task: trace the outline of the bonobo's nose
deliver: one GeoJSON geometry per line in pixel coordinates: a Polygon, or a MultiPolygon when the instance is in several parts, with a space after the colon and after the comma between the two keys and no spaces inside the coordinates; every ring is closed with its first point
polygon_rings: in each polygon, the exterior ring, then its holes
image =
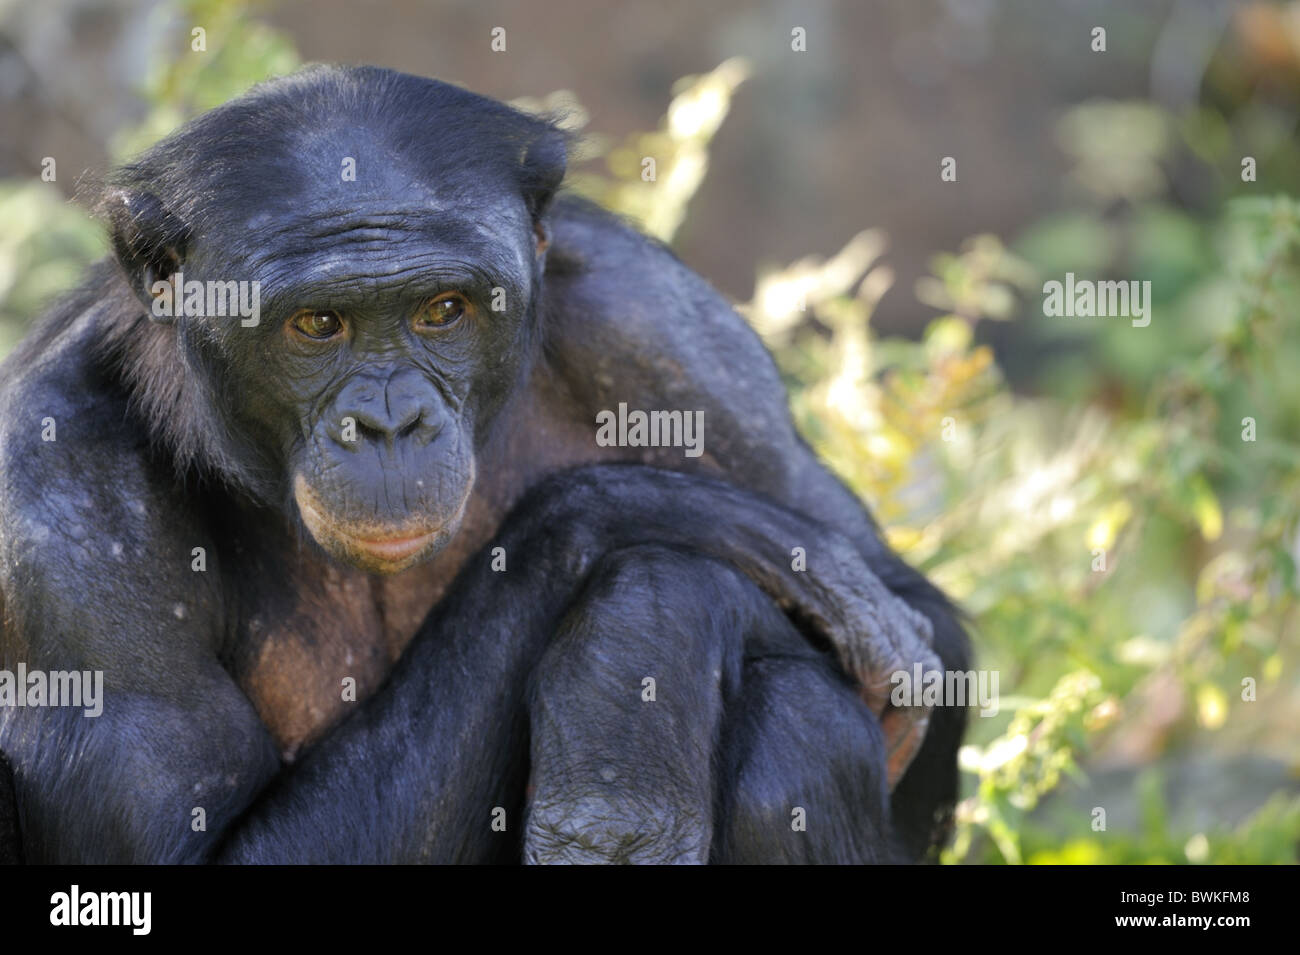
{"type": "Polygon", "coordinates": [[[385,378],[371,375],[359,376],[348,382],[339,394],[330,426],[331,437],[346,447],[355,447],[363,442],[381,442],[391,445],[397,440],[410,438],[421,444],[427,444],[437,437],[445,421],[445,406],[436,388],[421,374],[413,369],[405,369],[385,378]]]}

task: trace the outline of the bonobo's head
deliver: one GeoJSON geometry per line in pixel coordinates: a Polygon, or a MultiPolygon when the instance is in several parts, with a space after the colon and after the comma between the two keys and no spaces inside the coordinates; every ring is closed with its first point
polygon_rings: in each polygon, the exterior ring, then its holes
{"type": "Polygon", "coordinates": [[[456,533],[475,480],[475,455],[504,400],[517,387],[537,339],[534,314],[546,242],[545,210],[565,171],[565,136],[551,124],[450,85],[378,69],[315,68],[266,85],[197,119],[114,175],[97,206],[109,225],[117,258],[150,323],[142,323],[132,299],[132,332],[118,346],[137,404],[184,465],[211,469],[266,503],[284,506],[331,555],[372,572],[394,573],[432,555],[456,533]]]}

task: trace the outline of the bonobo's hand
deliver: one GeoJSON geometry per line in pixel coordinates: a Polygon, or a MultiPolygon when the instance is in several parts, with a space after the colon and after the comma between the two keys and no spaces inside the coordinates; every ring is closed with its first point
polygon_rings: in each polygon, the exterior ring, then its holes
{"type": "MultiPolygon", "coordinates": [[[[834,648],[844,669],[858,681],[860,696],[879,720],[887,741],[889,786],[893,787],[921,747],[931,711],[915,692],[909,706],[893,707],[890,700],[891,675],[921,665],[923,673],[943,670],[934,648],[931,622],[888,589],[853,542],[837,531],[744,490],[714,479],[630,465],[603,465],[565,473],[563,484],[555,483],[554,505],[538,508],[548,532],[576,536],[567,552],[592,561],[615,546],[659,543],[687,547],[733,564],[759,585],[796,622],[824,637],[834,648]],[[794,570],[790,558],[794,547],[803,547],[807,556],[807,569],[794,570]]],[[[532,494],[547,495],[549,482],[543,482],[532,494]]]]}

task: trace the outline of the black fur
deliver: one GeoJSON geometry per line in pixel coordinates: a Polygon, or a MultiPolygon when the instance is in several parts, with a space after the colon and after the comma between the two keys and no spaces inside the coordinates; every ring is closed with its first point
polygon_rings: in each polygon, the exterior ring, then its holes
{"type": "Polygon", "coordinates": [[[913,618],[862,598],[876,580],[926,619],[943,666],[967,668],[967,639],[944,597],[884,547],[868,514],[793,432],[778,374],[760,343],[724,300],[666,250],[595,207],[554,194],[563,176],[566,138],[555,126],[452,86],[380,70],[320,68],[268,84],[192,123],[108,179],[94,206],[108,226],[116,255],[38,323],[0,370],[0,668],[103,670],[104,715],[91,720],[68,708],[0,708],[0,829],[0,857],[37,861],[879,861],[927,859],[948,831],[964,712],[937,710],[920,753],[890,796],[881,728],[844,669],[865,650],[887,645],[881,621],[913,618]],[[362,679],[361,700],[293,746],[265,708],[284,684],[310,695],[366,664],[369,644],[347,649],[347,667],[320,673],[348,612],[383,634],[400,607],[383,588],[421,579],[365,534],[432,527],[415,566],[430,566],[447,587],[387,676],[362,679]],[[704,412],[705,456],[685,458],[679,449],[598,449],[593,439],[597,411],[628,407],[704,412]],[[151,316],[153,284],[177,272],[197,281],[259,280],[262,320],[151,316]],[[343,315],[347,333],[329,345],[297,337],[290,320],[303,307],[343,315]],[[426,302],[450,289],[463,293],[468,315],[446,330],[411,324],[426,302]],[[308,649],[299,670],[264,663],[296,639],[308,649]],[[357,159],[357,181],[339,178],[341,157],[357,159]],[[807,572],[790,569],[794,546],[809,551],[807,572]],[[339,436],[345,419],[359,421],[359,444],[339,436]],[[807,813],[807,831],[791,829],[792,809],[807,813]],[[645,676],[658,684],[654,703],[641,698],[645,676]]]}

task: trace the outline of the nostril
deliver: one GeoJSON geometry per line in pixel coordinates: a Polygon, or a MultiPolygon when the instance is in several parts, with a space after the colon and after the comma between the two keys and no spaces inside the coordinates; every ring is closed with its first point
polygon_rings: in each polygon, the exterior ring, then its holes
{"type": "Polygon", "coordinates": [[[372,441],[381,441],[387,436],[387,430],[371,417],[364,415],[354,415],[360,436],[372,441]]]}
{"type": "Polygon", "coordinates": [[[403,422],[396,427],[394,434],[399,438],[404,438],[409,436],[420,424],[424,417],[422,412],[419,408],[415,408],[408,414],[403,422]]]}
{"type": "Polygon", "coordinates": [[[357,436],[372,442],[384,442],[408,437],[419,429],[425,417],[422,409],[415,407],[400,416],[375,414],[368,411],[358,409],[344,417],[355,421],[357,436]]]}
{"type": "Polygon", "coordinates": [[[346,409],[345,416],[355,421],[355,429],[344,428],[342,440],[393,445],[397,440],[408,440],[428,444],[441,431],[443,411],[436,389],[423,377],[397,373],[385,385],[369,378],[350,383],[338,397],[337,409],[346,409]]]}

